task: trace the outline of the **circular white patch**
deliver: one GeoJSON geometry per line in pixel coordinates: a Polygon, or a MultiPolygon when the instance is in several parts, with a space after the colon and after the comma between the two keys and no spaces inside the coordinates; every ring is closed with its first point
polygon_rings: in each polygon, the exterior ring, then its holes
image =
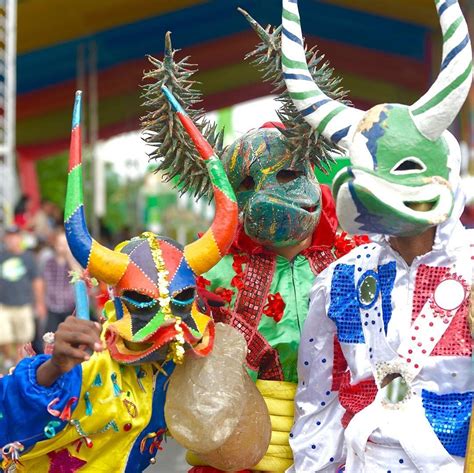
{"type": "Polygon", "coordinates": [[[450,311],[458,308],[463,302],[466,296],[465,290],[462,284],[458,281],[454,279],[446,279],[439,284],[436,289],[434,295],[434,300],[437,305],[442,309],[450,311]]]}

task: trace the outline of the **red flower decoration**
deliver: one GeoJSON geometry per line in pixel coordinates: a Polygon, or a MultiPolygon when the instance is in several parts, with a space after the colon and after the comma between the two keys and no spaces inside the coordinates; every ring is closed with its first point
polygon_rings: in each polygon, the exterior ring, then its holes
{"type": "Polygon", "coordinates": [[[240,276],[238,275],[237,275],[233,277],[230,283],[231,285],[232,286],[238,289],[239,291],[243,289],[244,288],[244,284],[240,276]]]}
{"type": "Polygon", "coordinates": [[[225,302],[230,303],[235,292],[229,289],[226,289],[222,287],[219,287],[213,292],[217,295],[222,298],[225,302]]]}
{"type": "Polygon", "coordinates": [[[204,289],[211,284],[211,281],[208,280],[202,276],[198,276],[196,279],[196,283],[197,287],[204,289]]]}
{"type": "Polygon", "coordinates": [[[334,243],[335,250],[337,258],[340,258],[348,253],[353,249],[358,246],[365,244],[370,243],[370,238],[366,235],[358,235],[351,237],[345,232],[340,233],[342,234],[336,235],[334,243]]]}
{"type": "Polygon", "coordinates": [[[268,295],[267,302],[263,309],[263,313],[267,316],[273,318],[277,324],[282,318],[286,305],[280,293],[275,293],[277,294],[272,294],[268,295]]]}

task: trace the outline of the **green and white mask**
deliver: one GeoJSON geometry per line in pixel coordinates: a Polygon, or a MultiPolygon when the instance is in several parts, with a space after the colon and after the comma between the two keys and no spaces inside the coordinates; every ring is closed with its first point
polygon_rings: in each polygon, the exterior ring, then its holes
{"type": "Polygon", "coordinates": [[[452,183],[457,181],[460,157],[459,145],[447,130],[465,101],[472,82],[472,51],[466,22],[456,0],[435,0],[443,33],[443,55],[441,71],[436,81],[426,94],[413,105],[383,104],[364,112],[331,99],[310,79],[304,53],[297,1],[283,0],[283,70],[287,87],[295,105],[311,126],[319,133],[347,150],[352,165],[340,171],[332,184],[339,220],[344,229],[351,233],[373,233],[402,236],[418,234],[449,219],[454,201],[452,183]]]}

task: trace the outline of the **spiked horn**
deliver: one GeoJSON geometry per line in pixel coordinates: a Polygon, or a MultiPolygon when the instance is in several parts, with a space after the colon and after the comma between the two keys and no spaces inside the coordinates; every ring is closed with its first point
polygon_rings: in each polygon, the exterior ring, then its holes
{"type": "Polygon", "coordinates": [[[184,250],[185,258],[195,274],[200,275],[212,268],[227,252],[233,241],[237,230],[238,220],[238,209],[235,194],[229,182],[220,160],[215,154],[213,149],[166,86],[162,86],[162,91],[170,103],[187,132],[194,143],[196,148],[206,165],[213,189],[215,204],[215,216],[211,226],[199,240],[187,245],[184,250]]]}
{"type": "Polygon", "coordinates": [[[123,275],[129,263],[128,255],[110,250],[93,240],[88,230],[84,214],[82,174],[81,129],[80,123],[81,119],[81,91],[76,91],[72,124],[69,165],[64,222],[67,240],[72,253],[81,266],[88,271],[90,275],[108,284],[113,285],[117,284],[123,275]]]}
{"type": "Polygon", "coordinates": [[[435,0],[443,36],[443,48],[441,70],[435,82],[422,98],[410,107],[413,118],[418,129],[424,136],[431,140],[436,140],[450,125],[466,100],[472,81],[472,49],[467,24],[457,0],[435,0]]]}
{"type": "Polygon", "coordinates": [[[282,29],[282,67],[286,85],[293,102],[304,118],[317,132],[334,143],[344,147],[348,146],[348,134],[350,127],[362,118],[363,112],[359,110],[332,99],[325,94],[313,80],[307,65],[298,9],[297,0],[283,0],[282,29]]]}

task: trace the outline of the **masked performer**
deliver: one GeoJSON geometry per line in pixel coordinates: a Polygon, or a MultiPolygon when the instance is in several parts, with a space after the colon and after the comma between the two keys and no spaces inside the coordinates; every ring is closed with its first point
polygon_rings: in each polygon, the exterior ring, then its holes
{"type": "Polygon", "coordinates": [[[119,245],[113,252],[91,238],[85,222],[82,194],[82,173],[80,140],[80,93],[77,93],[74,111],[65,216],[65,227],[69,245],[77,261],[94,277],[110,285],[113,297],[105,306],[106,322],[102,331],[106,349],[102,349],[99,324],[71,317],[58,329],[52,358],[44,355],[24,359],[9,376],[2,379],[0,385],[0,440],[3,458],[1,467],[5,470],[44,472],[105,471],[143,471],[154,459],[165,429],[164,412],[165,385],[176,361],[180,362],[186,350],[202,356],[211,350],[214,338],[214,324],[195,294],[196,276],[209,270],[227,250],[233,240],[237,224],[237,207],[234,194],[219,160],[183,113],[177,114],[196,139],[210,176],[216,204],[216,215],[211,227],[200,239],[184,247],[172,240],[147,233],[119,245]]]}
{"type": "MultiPolygon", "coordinates": [[[[309,292],[315,276],[339,256],[355,246],[354,242],[344,237],[336,237],[337,220],[329,189],[320,187],[314,176],[314,165],[324,168],[337,148],[327,139],[320,136],[301,118],[286,91],[281,70],[281,27],[273,31],[265,30],[244,12],[262,42],[250,56],[281,94],[278,100],[283,104],[279,111],[282,125],[269,123],[259,129],[249,131],[220,153],[225,168],[238,199],[241,226],[230,252],[213,270],[205,274],[200,283],[221,298],[220,304],[213,296],[209,298],[214,319],[234,326],[244,334],[248,345],[247,363],[270,411],[273,430],[271,445],[267,454],[253,470],[283,472],[293,463],[288,438],[293,419],[293,401],[297,380],[297,355],[301,330],[308,311],[309,292]]],[[[179,174],[186,189],[194,188],[198,195],[205,193],[207,177],[199,169],[200,163],[186,136],[167,138],[167,127],[162,127],[160,141],[170,143],[168,152],[162,145],[152,157],[158,159],[160,169],[172,176],[179,174]],[[176,155],[182,156],[182,166],[176,155]]],[[[343,101],[344,93],[338,88],[339,80],[333,77],[332,71],[313,50],[307,56],[312,77],[330,97],[343,101]]],[[[173,83],[180,84],[184,79],[189,80],[190,71],[185,75],[187,58],[176,65],[173,61],[174,52],[168,37],[168,53],[163,60],[161,81],[168,83],[173,70],[173,83]]],[[[193,112],[192,105],[201,97],[183,83],[181,100],[189,104],[188,113],[196,119],[201,117],[202,111],[193,112]]],[[[214,129],[204,119],[200,125],[204,135],[221,150],[222,144],[214,129]]],[[[193,473],[215,472],[196,456],[190,453],[187,460],[194,466],[193,473]]]]}
{"type": "Polygon", "coordinates": [[[441,72],[430,90],[413,105],[383,104],[364,112],[332,100],[310,79],[301,42],[301,31],[297,1],[283,0],[283,61],[286,84],[295,104],[316,131],[347,149],[352,165],[339,173],[332,184],[340,223],[347,231],[377,233],[377,242],[356,249],[331,266],[319,276],[312,292],[310,311],[303,333],[299,361],[299,387],[297,395],[297,415],[291,442],[295,457],[294,472],[335,471],[335,465],[343,461],[343,424],[347,453],[346,472],[462,472],[474,387],[471,363],[472,344],[467,320],[473,269],[473,236],[459,222],[464,200],[460,185],[460,148],[453,136],[446,131],[463,104],[472,82],[472,51],[466,23],[457,1],[436,0],[443,36],[443,54],[441,72]],[[337,385],[339,389],[340,416],[329,413],[328,407],[337,403],[337,385]],[[349,369],[338,381],[336,367],[346,361],[349,369]],[[333,336],[340,342],[342,353],[333,351],[333,336]]]}

